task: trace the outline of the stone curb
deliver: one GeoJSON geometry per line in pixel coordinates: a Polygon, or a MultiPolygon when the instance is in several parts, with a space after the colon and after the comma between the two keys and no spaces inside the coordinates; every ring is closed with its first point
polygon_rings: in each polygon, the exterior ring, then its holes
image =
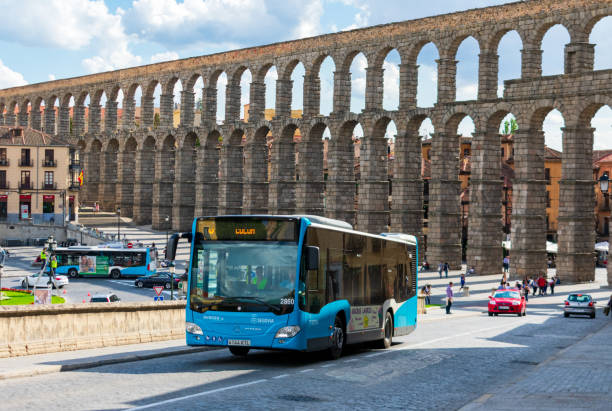
{"type": "Polygon", "coordinates": [[[16,378],[30,377],[40,375],[85,369],[115,364],[133,362],[175,356],[194,353],[220,349],[215,347],[183,347],[176,349],[150,354],[141,355],[137,353],[130,353],[126,355],[120,355],[117,357],[93,361],[85,361],[66,364],[50,365],[40,365],[17,371],[0,372],[0,380],[4,380],[16,378]]]}

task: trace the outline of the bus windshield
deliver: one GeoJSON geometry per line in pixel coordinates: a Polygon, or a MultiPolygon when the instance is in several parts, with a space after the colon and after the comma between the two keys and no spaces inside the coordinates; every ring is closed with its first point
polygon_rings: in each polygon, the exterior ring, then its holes
{"type": "Polygon", "coordinates": [[[272,241],[198,241],[194,246],[194,253],[192,261],[190,301],[191,309],[198,312],[215,311],[272,312],[276,314],[285,314],[293,311],[298,247],[295,242],[272,241]]]}

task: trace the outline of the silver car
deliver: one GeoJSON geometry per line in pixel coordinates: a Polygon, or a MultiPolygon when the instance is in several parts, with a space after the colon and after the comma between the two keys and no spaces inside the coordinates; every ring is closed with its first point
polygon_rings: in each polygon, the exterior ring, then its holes
{"type": "Polygon", "coordinates": [[[590,295],[586,294],[569,294],[567,298],[564,303],[564,317],[568,317],[571,315],[587,315],[591,318],[595,318],[596,314],[595,302],[590,295]]]}

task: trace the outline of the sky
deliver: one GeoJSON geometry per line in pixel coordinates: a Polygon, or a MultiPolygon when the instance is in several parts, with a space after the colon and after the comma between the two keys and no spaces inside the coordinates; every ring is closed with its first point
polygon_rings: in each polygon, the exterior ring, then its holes
{"type": "MultiPolygon", "coordinates": [[[[386,0],[383,8],[377,0],[49,0],[0,0],[0,8],[7,17],[0,26],[0,88],[4,88],[201,55],[387,23],[424,17],[511,2],[504,0],[430,0],[426,2],[399,0],[386,0]]],[[[469,37],[461,45],[457,53],[457,100],[476,99],[479,44],[469,37]]],[[[431,107],[436,101],[437,66],[438,50],[431,44],[424,47],[418,57],[419,71],[417,102],[418,107],[431,107]]],[[[563,74],[563,48],[569,41],[568,30],[558,24],[549,30],[543,40],[543,75],[563,74]]],[[[520,77],[520,39],[514,31],[504,36],[498,48],[500,72],[498,94],[503,94],[503,80],[520,77]]],[[[592,32],[590,42],[595,44],[595,69],[612,69],[612,49],[603,46],[612,36],[612,16],[599,21],[592,32]]],[[[385,59],[384,108],[392,110],[398,106],[399,56],[394,50],[385,59]]],[[[352,78],[351,110],[357,112],[364,108],[365,72],[368,63],[363,55],[358,55],[351,66],[352,78]]],[[[599,111],[593,120],[596,149],[612,148],[612,110],[606,106],[599,111]]],[[[334,63],[328,58],[321,67],[321,114],[331,112],[334,63]]],[[[543,125],[547,145],[560,151],[563,116],[554,110],[547,117],[543,125]]],[[[293,72],[294,87],[292,109],[302,109],[303,66],[299,65],[293,72]]],[[[274,107],[276,71],[272,68],[266,77],[266,107],[274,107]]],[[[223,117],[225,75],[218,82],[219,120],[223,117]]],[[[242,77],[242,103],[248,103],[248,88],[251,77],[248,71],[242,77]]],[[[459,126],[459,133],[468,137],[473,130],[473,122],[467,117],[459,126]]],[[[421,134],[426,135],[435,130],[427,121],[421,126],[421,134]]],[[[395,135],[394,123],[387,130],[388,137],[395,135]]],[[[182,88],[179,82],[175,88],[177,99],[182,88]]],[[[202,86],[199,81],[195,87],[197,93],[202,86]]]]}

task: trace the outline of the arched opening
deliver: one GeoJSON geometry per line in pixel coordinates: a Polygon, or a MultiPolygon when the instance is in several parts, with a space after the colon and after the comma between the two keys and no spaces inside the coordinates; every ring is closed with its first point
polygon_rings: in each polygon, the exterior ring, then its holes
{"type": "Polygon", "coordinates": [[[123,102],[122,103],[121,128],[128,130],[139,127],[141,123],[141,114],[142,87],[138,84],[134,83],[127,88],[127,93],[123,102]]]}
{"type": "Polygon", "coordinates": [[[566,28],[562,24],[557,24],[548,29],[541,42],[542,56],[542,74],[543,76],[564,74],[565,44],[570,43],[570,36],[566,28]]]}
{"type": "Polygon", "coordinates": [[[393,48],[386,56],[383,63],[383,99],[382,101],[384,110],[398,110],[400,101],[399,97],[400,83],[399,65],[401,64],[401,58],[397,50],[393,48]]]}
{"type": "Polygon", "coordinates": [[[301,118],[303,113],[304,87],[304,83],[305,69],[304,65],[300,62],[294,67],[290,77],[292,83],[291,116],[293,118],[301,118]]]}
{"type": "Polygon", "coordinates": [[[203,106],[203,95],[204,81],[202,76],[196,74],[197,78],[193,85],[192,90],[194,94],[193,115],[191,122],[188,121],[184,124],[189,127],[193,126],[197,127],[201,125],[202,114],[203,106]]]}
{"type": "Polygon", "coordinates": [[[368,62],[364,54],[360,52],[352,58],[349,71],[350,71],[351,84],[350,95],[350,111],[356,113],[360,113],[365,107],[366,77],[366,70],[368,66],[368,62]]]}
{"type": "Polygon", "coordinates": [[[270,120],[272,119],[275,107],[276,107],[276,82],[278,78],[278,74],[276,66],[271,66],[267,71],[264,77],[265,91],[265,119],[270,120]]]}
{"type": "Polygon", "coordinates": [[[227,74],[223,71],[218,77],[216,81],[217,97],[217,103],[216,114],[217,124],[221,124],[225,121],[226,105],[226,90],[228,82],[227,74]]]}
{"type": "Polygon", "coordinates": [[[318,74],[320,83],[319,104],[319,114],[327,116],[333,111],[334,103],[334,73],[336,70],[336,66],[331,56],[326,56],[319,66],[318,74]]]}
{"type": "Polygon", "coordinates": [[[439,55],[438,50],[434,43],[430,42],[423,46],[417,56],[418,73],[417,96],[417,107],[433,107],[437,101],[438,75],[438,65],[436,61],[439,59],[439,55]]]}
{"type": "Polygon", "coordinates": [[[457,60],[456,75],[456,101],[476,100],[478,95],[478,86],[479,58],[480,48],[478,43],[471,35],[462,41],[456,53],[455,59],[457,60]]]}
{"type": "MultiPolygon", "coordinates": [[[[609,105],[605,105],[598,110],[591,120],[591,126],[595,128],[594,135],[594,150],[612,150],[612,110],[609,105]]],[[[610,174],[611,178],[612,174],[610,174]]]]}
{"type": "Polygon", "coordinates": [[[181,99],[183,88],[182,83],[180,79],[176,79],[176,81],[172,89],[172,111],[171,122],[169,123],[170,127],[175,128],[179,127],[181,116],[181,111],[183,108],[181,105],[181,99]]]}
{"type": "Polygon", "coordinates": [[[87,182],[83,200],[81,204],[86,203],[92,206],[94,202],[100,202],[100,175],[102,151],[102,144],[98,139],[94,139],[90,146],[85,169],[84,174],[85,181],[87,182]]]}
{"type": "Polygon", "coordinates": [[[498,84],[497,93],[498,97],[503,98],[504,88],[505,88],[504,81],[512,79],[521,79],[521,61],[522,57],[521,52],[523,45],[520,36],[516,30],[511,30],[502,36],[497,48],[497,53],[499,57],[498,62],[498,84]]]}
{"type": "MultiPolygon", "coordinates": [[[[594,149],[593,156],[594,162],[593,167],[594,179],[598,180],[605,175],[612,178],[612,109],[608,104],[599,108],[591,119],[590,124],[594,129],[594,149]]],[[[603,192],[599,183],[595,190],[596,207],[595,208],[596,230],[596,242],[610,241],[610,237],[612,218],[610,211],[611,207],[610,190],[603,192]]],[[[603,256],[598,255],[597,267],[603,267],[603,256]]]]}
{"type": "Polygon", "coordinates": [[[595,44],[594,57],[594,70],[603,70],[612,68],[612,53],[609,53],[609,46],[606,46],[612,37],[612,16],[606,16],[597,22],[590,33],[589,40],[590,44],[595,44]]]}
{"type": "Polygon", "coordinates": [[[250,69],[245,69],[240,76],[239,86],[240,88],[240,107],[239,118],[244,121],[248,121],[248,110],[250,103],[250,90],[252,79],[252,75],[250,69]]]}
{"type": "Polygon", "coordinates": [[[152,97],[152,117],[153,118],[149,119],[149,113],[147,113],[147,120],[144,127],[151,127],[151,126],[155,129],[161,126],[161,101],[162,87],[160,83],[154,80],[152,84],[153,86],[152,90],[148,91],[147,96],[146,96],[149,101],[152,97]]]}

